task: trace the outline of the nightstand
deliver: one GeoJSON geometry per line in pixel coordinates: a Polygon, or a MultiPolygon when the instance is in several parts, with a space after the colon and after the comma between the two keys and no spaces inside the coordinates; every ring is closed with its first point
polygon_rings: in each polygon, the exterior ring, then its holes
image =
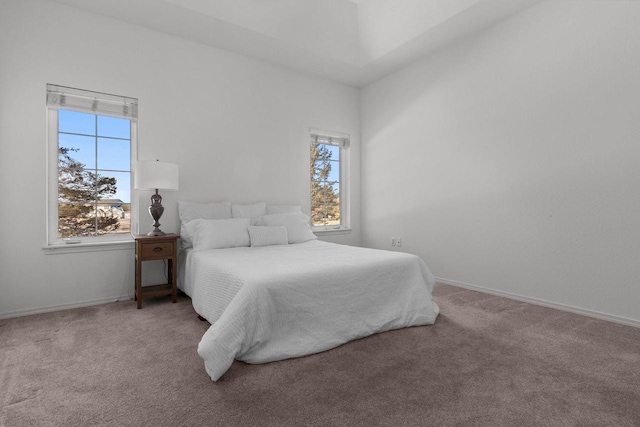
{"type": "Polygon", "coordinates": [[[164,236],[150,236],[142,235],[134,236],[135,244],[135,295],[138,310],[142,307],[142,299],[147,298],[172,295],[172,303],[177,303],[177,241],[180,236],[175,234],[168,234],[164,236]],[[142,261],[164,260],[167,259],[168,267],[168,283],[142,287],[142,261]]]}

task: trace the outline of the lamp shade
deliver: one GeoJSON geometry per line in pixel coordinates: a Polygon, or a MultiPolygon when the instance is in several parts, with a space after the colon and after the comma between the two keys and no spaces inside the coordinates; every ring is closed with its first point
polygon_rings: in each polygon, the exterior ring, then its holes
{"type": "Polygon", "coordinates": [[[158,189],[171,190],[178,190],[179,186],[179,180],[178,176],[179,169],[177,164],[157,161],[140,161],[136,163],[134,183],[134,188],[140,190],[154,190],[158,189]]]}

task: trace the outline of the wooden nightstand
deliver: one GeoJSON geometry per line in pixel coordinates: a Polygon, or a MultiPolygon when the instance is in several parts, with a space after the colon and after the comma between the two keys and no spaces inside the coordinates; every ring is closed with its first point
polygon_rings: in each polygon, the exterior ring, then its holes
{"type": "Polygon", "coordinates": [[[142,299],[147,298],[171,295],[173,304],[177,302],[177,239],[181,236],[174,234],[168,234],[164,236],[150,236],[142,235],[134,236],[135,244],[135,255],[136,259],[135,268],[135,295],[138,310],[142,307],[142,299]],[[168,260],[168,283],[164,284],[142,287],[142,261],[161,260],[164,259],[168,260]]]}

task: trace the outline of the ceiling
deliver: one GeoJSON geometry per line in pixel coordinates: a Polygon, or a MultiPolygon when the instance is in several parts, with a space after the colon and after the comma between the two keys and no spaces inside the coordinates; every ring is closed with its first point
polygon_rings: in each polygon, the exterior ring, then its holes
{"type": "Polygon", "coordinates": [[[542,0],[53,0],[94,13],[276,64],[297,69],[357,87],[365,86],[415,61],[448,44],[469,36],[537,3],[542,0]]]}

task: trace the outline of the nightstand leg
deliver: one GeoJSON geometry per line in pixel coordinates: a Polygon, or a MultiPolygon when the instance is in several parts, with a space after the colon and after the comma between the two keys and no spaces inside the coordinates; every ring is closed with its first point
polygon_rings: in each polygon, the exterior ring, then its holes
{"type": "Polygon", "coordinates": [[[141,284],[141,262],[140,255],[136,255],[135,278],[135,296],[137,304],[137,309],[142,309],[141,284]]]}
{"type": "Polygon", "coordinates": [[[172,289],[172,302],[175,303],[177,302],[177,269],[175,268],[174,261],[175,257],[174,259],[169,259],[168,264],[169,272],[168,277],[170,285],[171,283],[172,289]]]}

